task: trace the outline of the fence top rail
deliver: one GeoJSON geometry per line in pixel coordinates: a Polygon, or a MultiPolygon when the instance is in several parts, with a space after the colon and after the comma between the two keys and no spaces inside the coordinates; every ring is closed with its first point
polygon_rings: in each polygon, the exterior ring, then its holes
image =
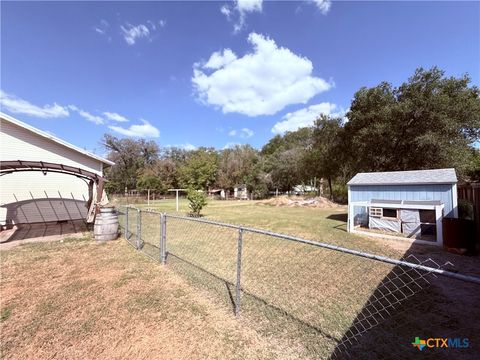
{"type": "Polygon", "coordinates": [[[118,208],[122,208],[132,209],[138,211],[162,215],[165,214],[162,212],[147,208],[140,208],[129,205],[118,205],[118,208]]]}
{"type": "Polygon", "coordinates": [[[266,235],[292,241],[306,244],[335,251],[353,255],[399,266],[402,266],[424,271],[451,278],[468,282],[475,283],[480,285],[480,277],[472,276],[431,267],[419,264],[412,263],[407,261],[390,258],[383,256],[346,248],[321,242],[313,241],[293,236],[255,228],[230,224],[212,220],[199,218],[176,215],[165,214],[165,217],[183,220],[209,224],[260,234],[266,235]]]}

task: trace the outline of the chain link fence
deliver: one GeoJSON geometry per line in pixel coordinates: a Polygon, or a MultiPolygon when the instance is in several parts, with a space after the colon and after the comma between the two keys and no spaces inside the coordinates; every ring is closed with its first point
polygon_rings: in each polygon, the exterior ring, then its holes
{"type": "MultiPolygon", "coordinates": [[[[347,358],[384,359],[388,358],[407,359],[417,356],[420,350],[411,344],[415,337],[446,337],[475,339],[480,332],[480,278],[449,272],[431,259],[420,259],[412,254],[406,254],[401,260],[393,259],[262,230],[211,221],[206,219],[170,215],[120,206],[120,222],[125,239],[136,248],[155,260],[167,265],[215,301],[222,303],[262,333],[282,341],[297,352],[298,358],[340,359],[347,358]]],[[[448,359],[456,349],[441,349],[433,348],[421,355],[427,358],[448,359]]],[[[471,346],[460,353],[465,359],[475,358],[476,351],[471,346]]]]}

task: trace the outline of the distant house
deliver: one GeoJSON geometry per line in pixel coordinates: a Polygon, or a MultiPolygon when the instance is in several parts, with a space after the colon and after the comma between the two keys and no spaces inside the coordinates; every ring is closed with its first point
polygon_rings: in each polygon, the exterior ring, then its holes
{"type": "Polygon", "coordinates": [[[367,173],[358,173],[348,183],[348,232],[360,232],[369,229],[368,236],[392,237],[388,234],[404,239],[411,239],[417,242],[441,245],[443,241],[442,232],[442,217],[458,217],[457,198],[457,177],[454,169],[436,169],[431,170],[385,172],[367,173]]]}
{"type": "Polygon", "coordinates": [[[0,113],[0,224],[4,225],[86,219],[90,214],[93,218],[95,204],[100,199],[105,197],[103,190],[103,169],[115,163],[77,147],[50,134],[37,129],[6,114],[0,113]],[[100,192],[97,197],[97,188],[100,192]]]}
{"type": "Polygon", "coordinates": [[[235,185],[234,190],[234,199],[238,199],[247,200],[249,199],[249,195],[248,190],[245,184],[241,184],[243,185],[235,185]]]}
{"type": "Polygon", "coordinates": [[[226,199],[226,194],[224,189],[209,189],[208,192],[209,197],[216,199],[220,199],[222,200],[226,199]]]}

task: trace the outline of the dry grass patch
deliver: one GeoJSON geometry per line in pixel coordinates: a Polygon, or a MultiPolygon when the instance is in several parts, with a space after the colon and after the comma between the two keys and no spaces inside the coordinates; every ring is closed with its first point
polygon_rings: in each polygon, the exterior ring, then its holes
{"type": "Polygon", "coordinates": [[[296,354],[274,339],[267,339],[254,330],[235,320],[228,310],[217,306],[187,285],[180,277],[132,250],[126,242],[119,241],[98,245],[89,239],[59,243],[27,245],[1,253],[1,317],[0,328],[1,354],[4,359],[45,358],[146,359],[156,358],[169,359],[254,359],[299,358],[296,354]]]}

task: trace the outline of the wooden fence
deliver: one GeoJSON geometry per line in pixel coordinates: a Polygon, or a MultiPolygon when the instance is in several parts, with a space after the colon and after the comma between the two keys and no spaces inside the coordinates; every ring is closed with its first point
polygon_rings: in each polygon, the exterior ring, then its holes
{"type": "Polygon", "coordinates": [[[477,249],[480,245],[480,183],[470,183],[466,184],[458,185],[458,199],[467,200],[473,204],[474,212],[474,217],[476,225],[477,249]]]}

